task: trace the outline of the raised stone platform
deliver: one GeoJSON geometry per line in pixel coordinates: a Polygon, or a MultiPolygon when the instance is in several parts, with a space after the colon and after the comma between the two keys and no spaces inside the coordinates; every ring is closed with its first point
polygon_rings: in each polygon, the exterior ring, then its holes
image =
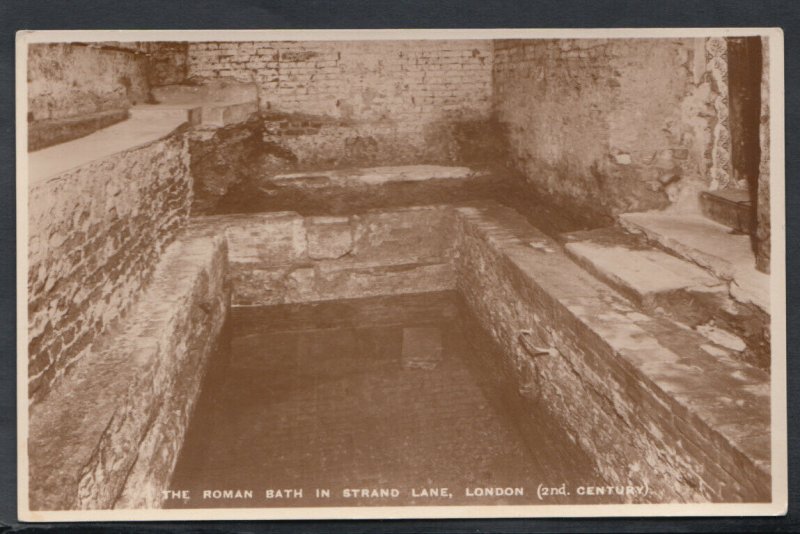
{"type": "Polygon", "coordinates": [[[409,165],[402,166],[355,168],[281,174],[257,178],[241,189],[228,192],[212,209],[203,211],[218,213],[231,213],[294,210],[303,215],[344,215],[382,208],[387,209],[416,205],[454,203],[480,198],[493,198],[504,182],[502,178],[480,169],[434,165],[409,165]]]}
{"type": "Polygon", "coordinates": [[[196,399],[206,360],[217,340],[229,302],[229,290],[224,282],[226,256],[224,239],[187,232],[165,250],[148,286],[132,309],[92,346],[91,351],[77,362],[53,391],[42,401],[31,408],[28,441],[30,479],[29,498],[31,510],[94,509],[149,507],[159,507],[162,489],[166,488],[196,399]]]}
{"type": "Polygon", "coordinates": [[[151,88],[151,94],[159,106],[183,106],[197,108],[199,112],[199,123],[205,126],[221,127],[245,121],[252,114],[258,111],[258,97],[256,85],[218,80],[208,80],[201,84],[176,84],[151,88]]]}

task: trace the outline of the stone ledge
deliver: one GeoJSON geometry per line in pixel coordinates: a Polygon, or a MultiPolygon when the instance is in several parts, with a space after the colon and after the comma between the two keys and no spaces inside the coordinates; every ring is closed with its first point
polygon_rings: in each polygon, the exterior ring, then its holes
{"type": "Polygon", "coordinates": [[[31,407],[28,442],[30,478],[29,498],[31,510],[96,509],[100,508],[157,506],[160,501],[160,489],[166,487],[197,395],[204,364],[221,328],[228,304],[229,289],[224,281],[226,258],[225,240],[186,232],[164,252],[149,285],[133,308],[79,360],[61,383],[43,401],[31,407]]]}
{"type": "Polygon", "coordinates": [[[76,139],[90,134],[98,130],[128,119],[129,114],[127,109],[116,109],[61,119],[50,119],[32,122],[28,123],[28,151],[31,152],[76,139]]]}
{"type": "Polygon", "coordinates": [[[619,221],[626,229],[644,234],[650,239],[679,255],[709,270],[717,277],[731,281],[730,295],[743,303],[756,305],[765,313],[770,314],[769,275],[759,272],[755,267],[755,257],[752,251],[749,236],[732,234],[727,227],[698,215],[676,214],[653,211],[619,215],[619,221]]]}
{"type": "Polygon", "coordinates": [[[455,167],[436,165],[409,165],[407,166],[394,166],[335,170],[315,172],[303,172],[275,175],[268,180],[282,186],[293,185],[301,185],[314,188],[334,186],[378,185],[397,182],[416,182],[430,180],[460,180],[472,178],[486,174],[467,167],[455,167]]]}
{"type": "Polygon", "coordinates": [[[487,327],[516,360],[517,373],[525,374],[526,363],[515,338],[520,329],[534,327],[544,340],[559,349],[562,359],[550,359],[535,373],[547,376],[545,388],[583,446],[597,458],[603,472],[613,480],[630,480],[631,454],[646,458],[650,468],[637,461],[639,471],[651,469],[652,483],[678,500],[768,500],[770,493],[770,430],[769,375],[724,353],[714,358],[699,347],[708,340],[668,320],[655,319],[641,313],[624,298],[589,275],[570,260],[556,243],[536,230],[514,211],[486,203],[457,208],[465,234],[461,237],[458,286],[487,327]],[[586,433],[607,432],[609,426],[615,430],[606,438],[586,438],[586,433]],[[591,391],[596,402],[575,411],[585,400],[584,392],[591,391]],[[602,426],[595,431],[587,427],[594,418],[602,426]],[[665,480],[681,473],[685,480],[665,480]],[[689,489],[676,493],[678,487],[689,489]]]}
{"type": "Polygon", "coordinates": [[[136,150],[164,139],[178,131],[187,121],[188,113],[185,109],[181,112],[163,110],[156,113],[140,113],[135,106],[130,110],[131,118],[99,130],[80,138],[39,150],[28,155],[28,183],[32,184],[49,179],[56,179],[69,170],[108,158],[116,154],[136,150]]]}

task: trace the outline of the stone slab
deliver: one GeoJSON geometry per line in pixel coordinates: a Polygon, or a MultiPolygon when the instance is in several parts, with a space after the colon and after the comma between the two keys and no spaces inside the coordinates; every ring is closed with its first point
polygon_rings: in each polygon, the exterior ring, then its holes
{"type": "MultiPolygon", "coordinates": [[[[596,232],[586,232],[576,240],[570,240],[565,246],[566,251],[580,264],[627,295],[640,303],[653,302],[661,295],[679,291],[713,292],[727,293],[727,285],[696,264],[681,259],[651,247],[640,247],[628,240],[624,232],[618,231],[617,243],[611,243],[606,239],[595,239],[596,232]]],[[[610,231],[604,231],[604,238],[610,231]]]]}
{"type": "Polygon", "coordinates": [[[408,165],[406,166],[392,166],[323,171],[310,173],[310,172],[282,174],[272,177],[270,181],[280,184],[289,184],[295,182],[301,182],[320,187],[331,185],[376,185],[397,182],[415,182],[429,180],[451,179],[455,180],[475,177],[479,172],[467,167],[458,167],[435,165],[408,165]]]}
{"type": "Polygon", "coordinates": [[[629,230],[642,233],[675,253],[688,259],[709,270],[718,277],[731,281],[730,295],[742,302],[753,304],[766,313],[770,314],[770,276],[755,269],[755,257],[751,247],[750,236],[732,233],[727,227],[698,215],[671,213],[654,211],[652,212],[629,213],[618,216],[620,223],[629,230]]]}

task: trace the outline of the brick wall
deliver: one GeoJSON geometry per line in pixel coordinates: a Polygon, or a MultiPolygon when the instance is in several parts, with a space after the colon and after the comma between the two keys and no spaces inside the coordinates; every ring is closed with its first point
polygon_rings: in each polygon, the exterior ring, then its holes
{"type": "Polygon", "coordinates": [[[495,109],[500,122],[508,127],[513,164],[538,191],[603,214],[662,208],[674,203],[695,210],[697,191],[707,189],[715,178],[718,186],[724,185],[714,174],[713,136],[719,133],[716,105],[720,92],[727,89],[709,72],[704,39],[656,40],[563,39],[559,40],[495,40],[493,92],[495,109]],[[663,186],[674,177],[680,178],[671,185],[663,186]]]}
{"type": "Polygon", "coordinates": [[[115,109],[128,109],[132,104],[147,101],[149,89],[147,78],[147,58],[138,46],[109,43],[96,43],[91,45],[75,43],[59,43],[55,44],[31,44],[28,49],[28,103],[29,119],[33,121],[71,117],[115,109]]]}
{"type": "Polygon", "coordinates": [[[190,43],[188,53],[188,76],[205,78],[226,77],[257,83],[262,109],[286,112],[296,112],[357,120],[390,120],[413,128],[442,116],[488,116],[490,108],[492,55],[490,41],[391,41],[190,43]]]}
{"type": "MultiPolygon", "coordinates": [[[[249,161],[244,174],[265,176],[293,170],[426,163],[469,163],[494,159],[497,152],[496,130],[484,126],[490,118],[491,106],[492,46],[489,40],[464,41],[226,42],[188,43],[187,74],[191,81],[224,78],[257,84],[262,121],[260,128],[247,127],[263,136],[263,143],[254,150],[263,156],[260,162],[249,161]]],[[[223,185],[212,175],[204,176],[200,182],[215,185],[205,205],[213,206],[232,184],[243,181],[240,173],[230,167],[223,185]]],[[[242,133],[240,137],[252,140],[253,136],[242,133]]],[[[209,192],[202,190],[198,198],[209,192]]]]}
{"type": "Polygon", "coordinates": [[[87,164],[45,181],[32,184],[29,191],[29,264],[28,285],[29,321],[29,394],[35,400],[41,399],[65,370],[85,353],[94,339],[111,325],[133,300],[153,269],[156,258],[188,216],[191,193],[191,179],[188,173],[188,157],[185,136],[180,132],[164,139],[87,164]]]}

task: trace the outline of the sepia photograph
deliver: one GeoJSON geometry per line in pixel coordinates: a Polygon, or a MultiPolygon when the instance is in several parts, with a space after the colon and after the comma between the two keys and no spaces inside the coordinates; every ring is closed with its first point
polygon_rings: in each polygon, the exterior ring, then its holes
{"type": "Polygon", "coordinates": [[[328,30],[22,31],[17,34],[18,502],[23,521],[779,515],[787,508],[785,229],[784,222],[783,33],[775,28],[635,29],[631,30],[328,30]]]}

